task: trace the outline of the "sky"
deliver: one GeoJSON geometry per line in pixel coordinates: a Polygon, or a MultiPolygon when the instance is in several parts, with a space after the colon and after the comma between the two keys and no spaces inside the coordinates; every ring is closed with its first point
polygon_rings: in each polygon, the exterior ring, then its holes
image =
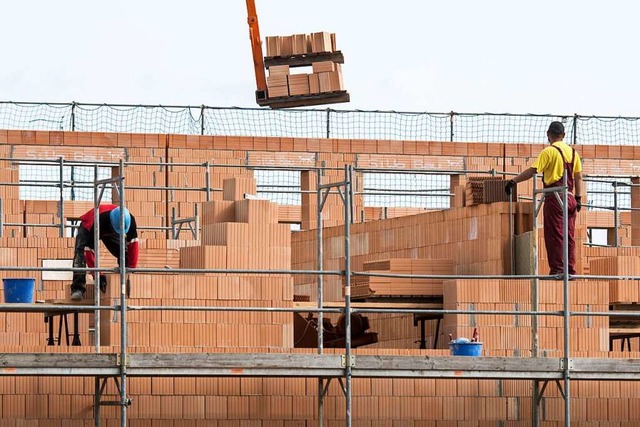
{"type": "MultiPolygon", "coordinates": [[[[344,80],[352,102],[333,106],[340,109],[391,110],[399,111],[523,113],[640,116],[640,58],[636,48],[640,37],[640,1],[548,0],[399,0],[391,1],[369,0],[256,0],[262,36],[328,31],[337,33],[337,47],[345,53],[344,80]]],[[[63,0],[6,0],[0,3],[0,37],[3,55],[0,64],[0,101],[112,103],[257,107],[254,101],[255,82],[247,24],[246,5],[243,0],[113,0],[109,1],[63,0]]]]}

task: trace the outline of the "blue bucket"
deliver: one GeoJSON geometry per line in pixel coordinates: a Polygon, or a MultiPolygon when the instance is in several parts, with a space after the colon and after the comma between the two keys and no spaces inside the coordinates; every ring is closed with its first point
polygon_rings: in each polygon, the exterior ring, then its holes
{"type": "Polygon", "coordinates": [[[478,342],[469,342],[465,343],[449,343],[451,355],[456,356],[482,356],[482,343],[478,342]]]}
{"type": "Polygon", "coordinates": [[[4,278],[3,281],[5,303],[33,303],[34,297],[35,279],[31,278],[4,278]]]}

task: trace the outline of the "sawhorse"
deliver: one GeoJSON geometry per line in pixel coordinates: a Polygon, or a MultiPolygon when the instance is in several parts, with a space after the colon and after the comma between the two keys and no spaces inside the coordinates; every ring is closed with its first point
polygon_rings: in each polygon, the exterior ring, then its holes
{"type": "Polygon", "coordinates": [[[437,320],[435,333],[434,336],[433,349],[436,349],[438,340],[441,319],[443,319],[443,314],[414,314],[413,319],[414,326],[418,326],[418,323],[420,323],[420,332],[419,349],[426,349],[426,333],[425,322],[431,320],[437,320]]]}
{"type": "Polygon", "coordinates": [[[79,333],[79,311],[53,311],[44,313],[44,319],[45,323],[48,323],[48,332],[47,345],[55,345],[56,338],[54,338],[54,319],[57,315],[61,318],[59,320],[57,341],[58,345],[61,345],[63,336],[65,337],[66,345],[69,346],[69,336],[73,337],[71,344],[73,346],[80,346],[81,344],[79,333]],[[73,333],[69,334],[68,320],[67,317],[68,313],[73,315],[73,333]],[[64,329],[64,336],[63,333],[63,327],[64,329]]]}

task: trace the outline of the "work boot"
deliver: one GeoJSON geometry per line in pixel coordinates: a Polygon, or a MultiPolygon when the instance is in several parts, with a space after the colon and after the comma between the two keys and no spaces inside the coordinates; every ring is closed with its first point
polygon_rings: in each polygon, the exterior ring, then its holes
{"type": "Polygon", "coordinates": [[[74,291],[71,294],[71,300],[78,301],[83,300],[85,292],[82,290],[79,289],[74,291]]]}

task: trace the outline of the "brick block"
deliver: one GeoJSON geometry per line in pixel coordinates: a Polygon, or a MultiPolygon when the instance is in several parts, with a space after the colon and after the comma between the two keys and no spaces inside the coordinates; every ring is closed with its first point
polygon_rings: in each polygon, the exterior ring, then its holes
{"type": "Polygon", "coordinates": [[[247,223],[233,222],[225,222],[227,223],[208,224],[203,226],[201,240],[203,245],[226,246],[249,246],[249,226],[247,223]]]}
{"type": "Polygon", "coordinates": [[[320,62],[313,62],[312,65],[312,70],[314,74],[320,73],[323,72],[331,72],[336,71],[336,65],[334,62],[330,61],[324,61],[320,62]]]}
{"type": "Polygon", "coordinates": [[[266,53],[267,57],[280,56],[280,36],[267,36],[265,39],[266,49],[266,53]]]}
{"type": "Polygon", "coordinates": [[[235,221],[243,223],[261,223],[274,224],[278,223],[278,204],[275,203],[268,200],[254,200],[248,199],[235,202],[235,221]]]}
{"type": "Polygon", "coordinates": [[[275,65],[269,67],[269,76],[285,74],[283,75],[289,75],[290,71],[289,65],[279,65],[275,66],[275,65]]]}
{"type": "Polygon", "coordinates": [[[234,177],[236,178],[225,179],[223,182],[223,200],[230,201],[243,200],[245,194],[255,195],[257,192],[257,188],[255,179],[251,177],[234,177]]]}
{"type": "Polygon", "coordinates": [[[233,222],[235,219],[235,202],[223,200],[225,201],[211,201],[202,203],[202,217],[201,224],[204,225],[226,222],[233,222]]]}
{"type": "Polygon", "coordinates": [[[318,32],[311,34],[311,48],[313,53],[328,52],[332,51],[331,35],[327,32],[318,32]]]}

